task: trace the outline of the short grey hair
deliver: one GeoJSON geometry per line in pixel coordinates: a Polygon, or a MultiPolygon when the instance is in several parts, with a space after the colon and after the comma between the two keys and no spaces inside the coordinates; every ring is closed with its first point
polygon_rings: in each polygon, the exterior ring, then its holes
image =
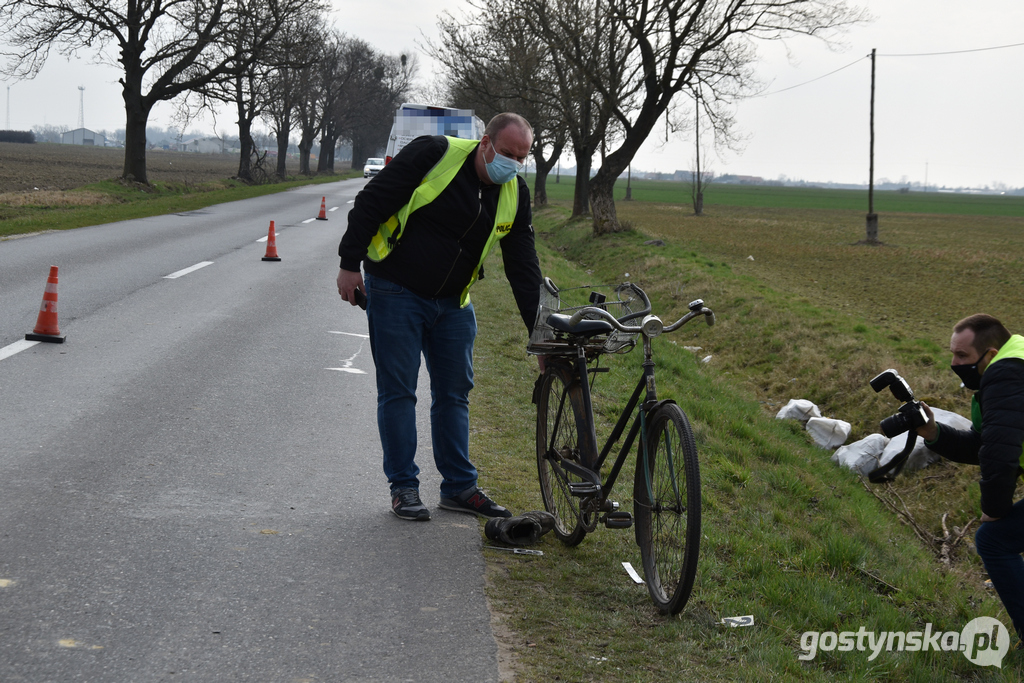
{"type": "Polygon", "coordinates": [[[532,127],[526,119],[518,114],[510,112],[505,112],[497,115],[491,119],[485,128],[484,134],[493,139],[497,137],[500,132],[511,125],[515,125],[525,132],[529,132],[532,139],[534,135],[532,127]]]}

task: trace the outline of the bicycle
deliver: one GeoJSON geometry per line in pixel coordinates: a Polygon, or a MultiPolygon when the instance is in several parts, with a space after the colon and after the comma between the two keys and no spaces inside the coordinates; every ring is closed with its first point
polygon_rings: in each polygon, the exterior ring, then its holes
{"type": "Polygon", "coordinates": [[[564,545],[575,546],[601,522],[608,528],[624,529],[634,525],[647,586],[652,600],[662,613],[675,614],[684,608],[692,590],[698,559],[701,528],[700,476],[695,440],[687,416],[674,401],[657,399],[652,344],[654,337],[674,331],[703,314],[708,325],[714,325],[714,314],[699,298],[688,305],[688,313],[667,327],[651,310],[651,303],[641,288],[631,282],[614,286],[614,301],[594,290],[587,305],[567,306],[570,292],[591,288],[560,289],[545,277],[537,321],[528,352],[545,356],[544,369],[535,384],[533,401],[537,406],[537,461],[541,493],[546,510],[556,516],[555,535],[564,545]],[[641,376],[632,395],[599,452],[592,402],[590,375],[609,371],[596,365],[602,354],[629,352],[641,336],[644,353],[641,376]],[[639,435],[631,515],[610,499],[614,485],[639,435]],[[603,481],[601,471],[612,448],[618,443],[631,417],[633,422],[616,458],[603,481]],[[640,319],[640,325],[626,324],[640,319]]]}

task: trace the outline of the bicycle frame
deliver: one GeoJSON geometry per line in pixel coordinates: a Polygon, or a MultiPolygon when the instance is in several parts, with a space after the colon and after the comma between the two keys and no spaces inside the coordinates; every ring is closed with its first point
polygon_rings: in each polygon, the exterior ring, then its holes
{"type": "MultiPolygon", "coordinates": [[[[582,472],[578,466],[561,458],[561,466],[589,479],[600,488],[598,503],[603,505],[614,485],[639,433],[642,445],[646,435],[646,417],[658,404],[651,339],[645,336],[643,340],[644,354],[641,376],[627,404],[608,437],[600,453],[584,453],[589,472],[582,472]],[[602,482],[600,478],[600,472],[612,449],[619,440],[630,418],[633,423],[606,479],[602,482]],[[641,395],[645,399],[640,403],[641,395]],[[636,410],[639,403],[640,411],[636,410]]],[[[588,423],[586,427],[590,437],[590,443],[596,447],[597,440],[589,377],[590,372],[583,347],[579,345],[574,363],[577,375],[581,384],[583,404],[588,423]]]]}

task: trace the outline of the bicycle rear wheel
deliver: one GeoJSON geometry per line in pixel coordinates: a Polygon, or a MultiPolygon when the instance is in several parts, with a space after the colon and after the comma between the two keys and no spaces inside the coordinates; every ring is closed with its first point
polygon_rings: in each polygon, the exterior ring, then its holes
{"type": "Polygon", "coordinates": [[[694,437],[689,422],[681,408],[673,403],[666,403],[654,410],[647,425],[646,454],[641,440],[634,483],[634,510],[637,543],[640,549],[647,586],[653,601],[662,613],[675,614],[682,610],[689,598],[695,577],[699,551],[701,519],[701,502],[699,468],[694,437]]]}
{"type": "Polygon", "coordinates": [[[536,439],[539,482],[545,509],[555,516],[556,522],[553,530],[557,538],[569,547],[579,544],[587,533],[580,507],[581,500],[569,491],[569,482],[579,482],[583,479],[560,466],[555,456],[583,464],[581,447],[585,447],[586,420],[583,414],[582,390],[570,369],[562,364],[550,361],[542,377],[537,404],[537,418],[536,439]]]}

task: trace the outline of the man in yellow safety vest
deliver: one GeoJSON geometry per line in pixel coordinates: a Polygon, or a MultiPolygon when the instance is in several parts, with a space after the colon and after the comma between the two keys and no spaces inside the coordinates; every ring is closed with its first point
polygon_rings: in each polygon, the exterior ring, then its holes
{"type": "Polygon", "coordinates": [[[342,265],[336,282],[342,299],[354,305],[365,299],[378,390],[377,417],[383,453],[383,467],[391,488],[392,511],[403,520],[426,521],[431,514],[420,498],[416,454],[415,395],[421,353],[425,359],[431,382],[431,432],[434,461],[441,476],[439,507],[490,518],[511,516],[510,512],[490,499],[477,485],[477,472],[468,455],[469,427],[468,394],[473,385],[472,352],[477,327],[469,292],[474,282],[484,276],[484,259],[499,242],[506,273],[527,331],[532,329],[537,309],[541,274],[535,249],[528,186],[518,175],[533,143],[532,127],[520,116],[506,112],[490,120],[480,141],[428,135],[411,141],[357,194],[339,250],[342,265]]]}

